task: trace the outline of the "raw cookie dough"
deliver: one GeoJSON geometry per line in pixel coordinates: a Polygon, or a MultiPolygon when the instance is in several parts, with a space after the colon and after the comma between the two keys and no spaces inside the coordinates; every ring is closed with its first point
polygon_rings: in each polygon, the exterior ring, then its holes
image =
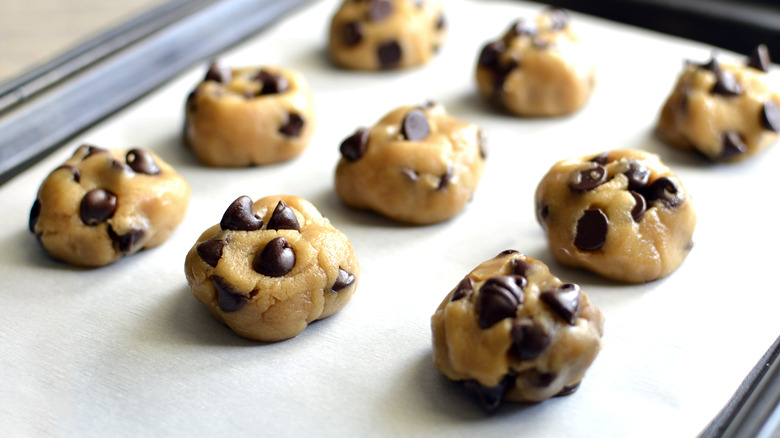
{"type": "Polygon", "coordinates": [[[262,165],[286,161],[299,155],[308,145],[314,128],[314,114],[312,93],[304,77],[294,70],[276,67],[245,67],[229,69],[215,62],[210,67],[204,79],[188,96],[186,104],[186,119],[184,131],[184,141],[202,163],[210,166],[231,167],[262,165]]]}
{"type": "Polygon", "coordinates": [[[194,296],[205,305],[214,316],[242,337],[265,342],[279,341],[294,337],[306,328],[309,323],[330,316],[343,308],[356,290],[360,268],[352,246],[347,237],[330,224],[311,203],[299,197],[285,195],[264,197],[253,203],[247,195],[237,198],[226,211],[220,223],[206,230],[199,238],[186,257],[185,274],[194,296]]]}
{"type": "Polygon", "coordinates": [[[429,224],[446,220],[458,214],[472,197],[483,172],[485,157],[485,141],[481,131],[476,125],[458,120],[448,115],[442,105],[432,103],[422,107],[403,106],[392,111],[371,128],[361,128],[342,142],[340,149],[342,156],[336,170],[335,184],[337,193],[344,203],[353,207],[373,210],[389,218],[402,222],[416,224],[429,224]]]}
{"type": "Polygon", "coordinates": [[[565,265],[586,268],[606,278],[627,283],[638,283],[656,280],[670,274],[681,264],[693,246],[692,237],[696,223],[696,215],[692,200],[679,179],[660,160],[658,156],[639,150],[615,150],[597,155],[565,160],[556,163],[544,177],[537,188],[535,196],[537,219],[546,232],[550,250],[558,261],[565,265]]]}
{"type": "Polygon", "coordinates": [[[759,45],[744,63],[734,64],[721,63],[714,57],[705,64],[687,63],[674,88],[663,107],[658,124],[657,131],[660,137],[673,146],[683,149],[695,149],[712,161],[727,162],[740,161],[762,150],[777,140],[780,129],[780,95],[778,91],[769,89],[765,81],[770,64],[767,46],[759,45]]]}
{"type": "Polygon", "coordinates": [[[488,101],[517,116],[555,116],[569,114],[581,108],[587,101],[595,85],[595,70],[592,58],[582,45],[579,37],[573,30],[567,12],[556,8],[548,8],[533,21],[521,20],[513,23],[503,37],[484,46],[479,57],[476,70],[476,80],[480,94],[488,101]]]}
{"type": "Polygon", "coordinates": [[[433,344],[435,365],[449,379],[462,382],[487,410],[496,409],[502,400],[514,402],[539,402],[554,396],[570,394],[577,390],[587,370],[601,349],[604,319],[602,313],[575,284],[564,284],[550,273],[545,264],[512,250],[508,250],[476,267],[447,295],[432,317],[433,344]]]}
{"type": "Polygon", "coordinates": [[[328,50],[330,58],[338,65],[347,69],[362,70],[381,70],[405,68],[427,64],[446,39],[446,27],[441,0],[346,0],[334,16],[331,23],[328,50]]]}
{"type": "Polygon", "coordinates": [[[169,165],[152,152],[138,148],[127,150],[118,149],[108,150],[89,145],[81,145],[67,161],[49,174],[40,187],[30,214],[29,227],[51,257],[77,266],[96,267],[112,263],[127,255],[162,244],[183,219],[190,197],[190,188],[187,182],[169,165]]]}

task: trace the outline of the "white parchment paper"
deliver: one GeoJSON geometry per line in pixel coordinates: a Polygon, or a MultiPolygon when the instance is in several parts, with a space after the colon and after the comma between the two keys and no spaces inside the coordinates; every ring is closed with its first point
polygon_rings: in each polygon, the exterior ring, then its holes
{"type": "MultiPolygon", "coordinates": [[[[302,156],[290,162],[261,168],[217,169],[202,167],[179,142],[185,97],[205,73],[205,62],[83,135],[0,188],[0,430],[4,436],[449,436],[693,436],[707,425],[780,332],[780,296],[775,276],[780,238],[775,220],[778,146],[742,164],[715,165],[662,144],[652,132],[659,111],[685,60],[708,61],[711,47],[575,14],[572,21],[592,50],[598,66],[598,86],[589,104],[574,116],[550,119],[518,119],[493,111],[477,97],[473,70],[481,45],[499,36],[515,18],[535,16],[545,6],[517,1],[446,0],[450,37],[438,56],[426,67],[398,72],[358,73],[335,69],[325,58],[324,47],[329,18],[339,6],[337,0],[323,0],[301,9],[222,57],[231,65],[282,65],[302,71],[314,89],[318,120],[314,140],[302,156]],[[577,283],[606,314],[605,345],[576,394],[533,405],[506,405],[489,416],[458,386],[443,378],[432,364],[430,316],[450,289],[476,265],[510,247],[546,262],[561,280],[577,283]],[[220,324],[191,295],[183,274],[184,256],[203,230],[219,221],[228,204],[241,194],[257,197],[285,193],[299,195],[313,202],[353,242],[363,268],[359,287],[351,303],[337,315],[314,324],[292,340],[266,346],[242,339],[220,324]],[[552,260],[534,215],[533,194],[538,181],[556,160],[631,146],[659,153],[693,195],[699,217],[694,250],[675,274],[651,284],[626,286],[561,266],[552,260]],[[42,179],[84,141],[105,147],[141,146],[154,150],[186,177],[194,192],[185,221],[164,245],[96,270],[77,269],[49,259],[27,229],[30,208],[42,179]],[[486,172],[473,200],[461,215],[443,224],[421,227],[401,226],[371,213],[354,211],[342,205],[332,190],[340,140],[400,105],[421,104],[430,99],[443,103],[453,115],[480,124],[490,139],[486,172]]],[[[722,60],[738,56],[721,51],[722,60]]]]}

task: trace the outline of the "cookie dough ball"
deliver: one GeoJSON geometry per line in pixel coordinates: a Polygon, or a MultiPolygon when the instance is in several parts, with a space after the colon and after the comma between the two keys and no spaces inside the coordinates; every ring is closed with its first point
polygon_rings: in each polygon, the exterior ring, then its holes
{"type": "Polygon", "coordinates": [[[447,295],[432,317],[432,326],[435,365],[448,379],[464,382],[465,388],[475,396],[486,410],[496,409],[502,400],[514,402],[539,402],[554,396],[570,394],[577,390],[587,370],[601,349],[604,318],[601,312],[575,284],[565,284],[551,274],[545,264],[512,250],[508,250],[476,267],[447,295]]]}
{"type": "Polygon", "coordinates": [[[337,166],[335,180],[336,191],[343,202],[352,207],[373,210],[391,219],[412,224],[430,224],[450,219],[461,211],[472,197],[483,172],[485,157],[485,141],[481,131],[476,125],[458,120],[448,115],[442,105],[430,104],[423,107],[404,106],[393,110],[370,129],[361,128],[342,142],[340,149],[342,157],[337,166]]]}
{"type": "Polygon", "coordinates": [[[190,197],[190,186],[172,167],[151,151],[138,148],[127,150],[109,150],[84,144],[63,164],[49,174],[39,189],[30,214],[29,227],[51,257],[77,266],[96,267],[112,263],[127,255],[162,244],[183,219],[190,197]]]}
{"type": "Polygon", "coordinates": [[[275,67],[246,67],[230,69],[213,62],[204,79],[187,97],[184,136],[185,143],[202,163],[210,166],[231,167],[262,165],[286,161],[299,155],[308,145],[314,128],[314,114],[312,94],[304,77],[294,70],[275,67]]]}
{"type": "Polygon", "coordinates": [[[770,61],[767,47],[761,44],[743,64],[728,64],[719,62],[715,57],[705,64],[687,63],[674,88],[663,107],[658,124],[657,131],[660,137],[673,146],[683,149],[694,149],[713,161],[724,162],[740,161],[762,150],[777,140],[780,129],[780,95],[778,91],[769,89],[766,82],[770,61]]]}
{"type": "Polygon", "coordinates": [[[681,264],[693,246],[692,237],[696,223],[696,215],[691,197],[675,174],[659,160],[658,156],[639,150],[615,150],[595,156],[564,160],[555,164],[544,177],[537,188],[535,198],[538,221],[546,231],[550,250],[558,261],[565,265],[586,268],[606,278],[622,282],[637,283],[653,281],[670,274],[681,264]]]}
{"type": "Polygon", "coordinates": [[[330,316],[343,308],[356,290],[360,268],[352,246],[348,238],[329,223],[310,202],[296,196],[271,196],[260,199],[253,203],[249,197],[241,196],[228,207],[220,223],[206,230],[188,253],[185,263],[185,275],[194,295],[214,316],[242,337],[265,342],[279,341],[294,337],[306,328],[309,323],[330,316]]]}
{"type": "Polygon", "coordinates": [[[426,64],[433,57],[445,40],[446,28],[442,3],[438,0],[345,0],[331,21],[328,51],[331,59],[338,65],[344,68],[358,70],[381,70],[406,68],[426,64]]]}
{"type": "Polygon", "coordinates": [[[488,101],[512,114],[520,116],[555,116],[569,114],[579,109],[587,102],[595,85],[595,70],[592,58],[582,45],[579,37],[573,30],[567,13],[561,9],[549,8],[534,20],[521,20],[513,23],[503,37],[484,46],[479,56],[476,72],[476,80],[480,94],[488,101]]]}

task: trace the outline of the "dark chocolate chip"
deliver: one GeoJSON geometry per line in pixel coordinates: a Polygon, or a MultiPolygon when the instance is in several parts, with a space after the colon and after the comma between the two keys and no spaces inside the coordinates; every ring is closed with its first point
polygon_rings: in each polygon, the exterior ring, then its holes
{"type": "Polygon", "coordinates": [[[348,22],[342,27],[341,34],[342,44],[343,42],[344,46],[351,47],[356,45],[360,43],[363,39],[363,33],[361,24],[358,22],[348,22]]]}
{"type": "Polygon", "coordinates": [[[80,183],[81,173],[80,175],[80,170],[75,166],[68,164],[64,164],[55,169],[55,171],[63,169],[68,170],[72,175],[73,180],[77,183],[80,183]]]}
{"type": "Polygon", "coordinates": [[[524,376],[528,381],[528,382],[534,386],[543,388],[550,386],[557,377],[557,373],[547,372],[541,372],[535,369],[528,371],[524,376]]]}
{"type": "Polygon", "coordinates": [[[570,180],[569,185],[570,189],[580,192],[588,191],[594,189],[604,183],[607,178],[607,172],[606,168],[598,164],[594,167],[583,170],[575,171],[573,175],[573,179],[570,180]]]}
{"type": "Polygon", "coordinates": [[[216,267],[223,254],[223,249],[226,242],[222,240],[206,240],[199,244],[196,248],[198,254],[206,263],[212,267],[216,267]]]}
{"type": "Polygon", "coordinates": [[[487,158],[487,139],[484,133],[484,131],[480,130],[478,131],[477,140],[477,144],[479,148],[479,152],[481,157],[483,160],[487,158]]]}
{"type": "Polygon", "coordinates": [[[40,200],[36,199],[31,207],[28,225],[30,232],[35,233],[35,226],[39,218],[41,210],[41,204],[40,200]]]}
{"type": "Polygon", "coordinates": [[[291,230],[300,231],[300,226],[294,211],[281,200],[277,204],[268,222],[267,229],[274,230],[291,230]]]}
{"type": "Polygon", "coordinates": [[[764,104],[762,108],[761,117],[761,123],[764,128],[770,131],[776,132],[780,132],[780,109],[776,103],[771,100],[767,100],[764,104]]]}
{"type": "Polygon", "coordinates": [[[506,44],[502,41],[495,41],[484,46],[479,57],[479,65],[491,69],[495,69],[499,63],[501,53],[506,50],[506,44]]]}
{"type": "Polygon", "coordinates": [[[346,288],[350,286],[354,283],[356,278],[353,274],[346,271],[339,267],[338,275],[331,289],[333,292],[337,292],[346,288]]]}
{"type": "Polygon", "coordinates": [[[647,186],[651,173],[647,167],[638,161],[634,160],[628,161],[628,166],[624,173],[628,180],[628,190],[637,190],[647,186]]]}
{"type": "Polygon", "coordinates": [[[85,160],[93,155],[101,154],[109,152],[107,150],[96,146],[88,145],[81,145],[74,154],[75,155],[79,153],[84,153],[84,156],[82,157],[82,161],[85,160]]]}
{"type": "Polygon", "coordinates": [[[641,194],[633,190],[629,192],[635,200],[635,205],[631,211],[631,216],[635,222],[639,222],[645,214],[647,207],[647,203],[645,199],[641,194]]]}
{"type": "Polygon", "coordinates": [[[101,223],[112,217],[117,207],[117,199],[115,195],[109,191],[101,189],[93,189],[85,194],[80,204],[80,216],[83,223],[92,226],[101,223]]]}
{"type": "Polygon", "coordinates": [[[526,278],[521,276],[512,275],[510,276],[499,276],[490,278],[482,285],[478,299],[477,308],[479,319],[479,324],[483,329],[487,329],[503,319],[516,316],[518,306],[524,302],[524,297],[523,290],[527,284],[526,278]]]}
{"type": "Polygon", "coordinates": [[[710,60],[710,61],[704,64],[698,64],[699,68],[711,71],[717,75],[721,72],[720,64],[719,63],[715,57],[713,56],[710,60]]]}
{"type": "Polygon", "coordinates": [[[674,180],[668,177],[661,177],[652,183],[645,192],[644,195],[647,199],[649,203],[658,199],[669,207],[673,207],[679,204],[683,201],[678,185],[674,180]]]}
{"type": "Polygon", "coordinates": [[[447,26],[447,22],[445,17],[443,13],[438,16],[438,17],[435,25],[436,29],[440,31],[446,28],[447,26]]]}
{"type": "Polygon", "coordinates": [[[381,68],[386,69],[396,67],[400,61],[402,56],[402,49],[398,42],[393,40],[380,44],[377,48],[377,54],[381,68]]]}
{"type": "Polygon", "coordinates": [[[461,299],[470,297],[473,293],[473,280],[467,276],[459,282],[454,291],[451,297],[450,301],[457,301],[461,299]]]}
{"type": "Polygon", "coordinates": [[[136,148],[129,151],[126,155],[126,163],[137,173],[152,175],[159,174],[161,171],[155,162],[151,154],[147,150],[136,148]]]}
{"type": "Polygon", "coordinates": [[[503,257],[509,255],[519,254],[519,251],[512,249],[507,249],[502,251],[495,257],[503,257]]]}
{"type": "Polygon", "coordinates": [[[605,213],[600,208],[591,208],[584,211],[583,216],[577,221],[576,233],[574,241],[575,246],[581,250],[586,251],[593,251],[602,247],[606,240],[609,222],[605,213]]]}
{"type": "Polygon", "coordinates": [[[264,70],[262,70],[253,78],[260,83],[261,87],[257,95],[263,95],[283,93],[289,89],[289,82],[284,76],[273,74],[264,70]]]}
{"type": "Polygon", "coordinates": [[[520,66],[519,60],[513,58],[499,62],[494,71],[494,77],[493,79],[495,92],[494,99],[499,99],[503,90],[503,85],[507,77],[512,71],[520,66]]]}
{"type": "Polygon", "coordinates": [[[120,235],[109,225],[108,230],[109,237],[110,237],[116,250],[124,254],[129,254],[135,252],[137,246],[140,240],[146,235],[146,231],[142,229],[133,229],[124,234],[120,235]]]}
{"type": "Polygon", "coordinates": [[[556,311],[559,315],[571,325],[575,325],[577,319],[579,315],[582,296],[579,286],[572,283],[568,283],[560,286],[553,290],[544,291],[540,294],[540,298],[552,309],[556,311]]]}
{"type": "Polygon", "coordinates": [[[510,353],[519,360],[530,360],[539,356],[549,345],[552,339],[549,333],[542,327],[534,323],[533,319],[528,318],[513,322],[512,327],[510,332],[512,340],[512,344],[510,349],[510,353]]]}
{"type": "Polygon", "coordinates": [[[367,14],[369,21],[377,22],[385,19],[392,14],[393,10],[393,3],[389,0],[370,0],[367,14]]]}
{"type": "Polygon", "coordinates": [[[363,157],[366,152],[368,144],[369,130],[364,128],[360,128],[353,134],[341,142],[340,149],[341,155],[346,159],[353,162],[363,157]]]}
{"type": "Polygon", "coordinates": [[[445,173],[440,179],[436,190],[443,190],[447,188],[451,181],[452,180],[454,171],[453,166],[449,165],[445,173]]]}
{"type": "Polygon", "coordinates": [[[571,385],[565,386],[555,395],[556,397],[570,395],[577,391],[581,384],[581,381],[575,383],[571,385]]]}
{"type": "Polygon", "coordinates": [[[538,26],[534,21],[526,20],[520,19],[522,20],[515,21],[511,26],[509,32],[510,36],[514,37],[519,36],[532,36],[538,34],[538,26]]]}
{"type": "Polygon", "coordinates": [[[607,152],[603,152],[598,155],[595,156],[588,161],[593,162],[594,162],[599,164],[603,166],[609,163],[609,153],[607,152]]]}
{"type": "Polygon", "coordinates": [[[278,277],[283,276],[290,272],[295,265],[296,259],[295,252],[284,237],[276,237],[267,243],[263,250],[256,255],[253,262],[253,269],[257,272],[264,275],[272,277],[278,277]]]}
{"type": "Polygon", "coordinates": [[[734,75],[726,71],[716,72],[717,80],[711,89],[711,93],[729,97],[741,95],[742,89],[734,75]]]}
{"type": "Polygon", "coordinates": [[[739,133],[731,131],[733,132],[727,132],[722,135],[722,149],[720,157],[722,159],[728,159],[732,157],[744,154],[747,152],[747,147],[739,133]]]}
{"type": "Polygon", "coordinates": [[[258,230],[262,227],[263,223],[262,219],[255,213],[252,200],[247,196],[240,196],[228,207],[221,220],[220,225],[222,230],[234,230],[251,231],[258,230]]]}
{"type": "Polygon", "coordinates": [[[400,171],[402,175],[403,175],[411,182],[416,182],[418,178],[418,174],[414,170],[407,168],[402,168],[400,171]]]}
{"type": "Polygon", "coordinates": [[[544,12],[549,15],[551,19],[550,29],[554,31],[562,30],[568,26],[569,22],[569,17],[568,13],[564,10],[559,8],[551,7],[544,12]]]}
{"type": "Polygon", "coordinates": [[[519,275],[527,278],[528,271],[532,268],[532,264],[522,259],[515,259],[512,263],[512,270],[515,275],[519,275]]]}
{"type": "Polygon", "coordinates": [[[301,115],[294,113],[289,113],[286,122],[280,128],[278,132],[288,137],[299,137],[303,128],[305,124],[305,119],[301,115]]]}
{"type": "Polygon", "coordinates": [[[498,408],[504,395],[513,384],[514,378],[510,376],[506,376],[497,386],[491,387],[485,386],[475,380],[468,380],[464,381],[464,388],[471,396],[475,397],[483,408],[487,411],[493,411],[498,408]]]}
{"type": "Polygon", "coordinates": [[[406,114],[401,125],[401,133],[406,140],[413,141],[419,141],[424,139],[430,134],[430,128],[425,113],[422,111],[417,109],[413,109],[406,114]]]}
{"type": "Polygon", "coordinates": [[[217,61],[213,61],[209,66],[208,70],[204,78],[204,81],[213,81],[224,84],[230,82],[232,75],[230,69],[222,65],[217,61]]]}
{"type": "Polygon", "coordinates": [[[223,278],[215,275],[216,276],[212,276],[212,281],[217,291],[217,299],[219,308],[224,312],[234,312],[239,310],[244,307],[249,300],[248,296],[244,295],[237,291],[223,278]]]}
{"type": "Polygon", "coordinates": [[[766,45],[760,44],[753,50],[749,58],[747,65],[752,68],[757,69],[764,72],[768,72],[771,61],[768,49],[766,45]]]}
{"type": "Polygon", "coordinates": [[[201,93],[200,88],[194,88],[188,95],[186,99],[186,107],[189,112],[195,113],[197,110],[197,104],[196,97],[201,93]]]}

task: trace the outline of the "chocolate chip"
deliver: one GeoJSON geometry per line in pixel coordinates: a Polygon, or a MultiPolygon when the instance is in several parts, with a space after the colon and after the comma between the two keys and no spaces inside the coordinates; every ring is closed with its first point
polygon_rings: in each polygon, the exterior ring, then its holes
{"type": "Polygon", "coordinates": [[[564,396],[572,394],[577,391],[581,384],[581,382],[577,382],[571,385],[565,386],[555,395],[556,397],[560,396],[564,396]]]}
{"type": "Polygon", "coordinates": [[[568,13],[564,10],[559,8],[551,7],[544,12],[549,15],[551,20],[550,29],[554,31],[562,30],[568,26],[569,22],[569,17],[568,13]]]}
{"type": "Polygon", "coordinates": [[[294,211],[281,200],[277,204],[268,222],[267,229],[274,230],[291,230],[300,231],[300,226],[294,211]]]}
{"type": "Polygon", "coordinates": [[[580,192],[588,191],[594,189],[604,183],[607,178],[607,172],[606,168],[598,164],[594,165],[596,166],[587,169],[576,171],[572,174],[572,179],[570,179],[569,184],[570,189],[580,192]]]}
{"type": "Polygon", "coordinates": [[[438,17],[435,25],[436,29],[440,31],[446,28],[447,26],[447,22],[445,17],[443,13],[438,16],[438,17]]]}
{"type": "Polygon", "coordinates": [[[780,109],[776,103],[771,100],[767,100],[763,105],[761,115],[761,123],[764,128],[770,131],[776,132],[780,132],[780,109]]]}
{"type": "Polygon", "coordinates": [[[532,385],[537,387],[544,388],[550,386],[557,377],[557,373],[547,372],[541,372],[535,369],[532,369],[525,373],[524,373],[523,377],[527,379],[528,383],[532,385]]]}
{"type": "Polygon", "coordinates": [[[513,58],[499,62],[494,71],[493,85],[495,90],[494,99],[500,98],[503,90],[503,85],[507,77],[512,71],[520,66],[519,60],[513,58]]]}
{"type": "Polygon", "coordinates": [[[534,21],[524,20],[518,20],[511,25],[509,33],[511,37],[522,36],[532,36],[538,34],[538,27],[534,21]]]}
{"type": "Polygon", "coordinates": [[[39,218],[42,206],[40,200],[36,199],[31,207],[28,225],[30,232],[35,233],[35,226],[39,218]]]}
{"type": "Polygon", "coordinates": [[[454,170],[452,166],[450,165],[445,173],[440,179],[436,190],[444,190],[450,183],[453,177],[454,170]]]}
{"type": "Polygon", "coordinates": [[[247,196],[240,196],[228,207],[221,220],[220,225],[222,230],[232,230],[251,231],[258,230],[262,227],[263,223],[262,219],[255,213],[252,200],[247,196]]]}
{"type": "Polygon", "coordinates": [[[528,271],[532,268],[532,264],[522,259],[515,259],[512,263],[512,270],[515,275],[523,276],[527,278],[528,271]]]}
{"type": "Polygon", "coordinates": [[[506,44],[502,41],[497,41],[485,45],[482,50],[479,57],[479,65],[491,69],[495,69],[499,63],[501,53],[506,50],[506,44]]]}
{"type": "Polygon", "coordinates": [[[747,147],[739,133],[731,131],[733,132],[727,132],[722,135],[722,149],[720,157],[722,159],[726,159],[747,153],[747,147]]]}
{"type": "Polygon", "coordinates": [[[197,254],[211,267],[216,267],[223,254],[223,249],[226,242],[222,240],[205,240],[196,247],[197,254]]]}
{"type": "Polygon", "coordinates": [[[478,131],[477,138],[477,144],[479,148],[479,152],[481,157],[483,160],[487,158],[487,139],[483,131],[481,129],[478,131]]]}
{"type": "Polygon", "coordinates": [[[217,299],[219,308],[224,312],[234,312],[239,310],[244,307],[249,300],[248,296],[242,294],[234,289],[226,280],[221,277],[214,275],[212,277],[212,281],[217,291],[217,299]]]}
{"type": "Polygon", "coordinates": [[[720,64],[719,63],[715,57],[713,56],[710,60],[710,61],[704,64],[698,64],[698,67],[702,69],[711,71],[717,75],[721,72],[720,64]]]}
{"type": "Polygon", "coordinates": [[[581,300],[581,292],[579,286],[572,283],[568,283],[560,286],[553,290],[549,290],[545,291],[540,294],[540,299],[545,302],[548,306],[554,310],[565,320],[571,325],[575,325],[577,319],[579,315],[581,300]]]}
{"type": "Polygon", "coordinates": [[[194,113],[197,111],[197,104],[196,97],[201,93],[200,88],[194,88],[188,95],[186,99],[186,106],[188,111],[194,113]]]}
{"type": "Polygon", "coordinates": [[[304,126],[305,122],[304,118],[300,115],[295,113],[289,113],[286,122],[280,128],[278,132],[288,137],[299,137],[304,126]]]}
{"type": "Polygon", "coordinates": [[[523,290],[527,284],[526,277],[511,275],[513,276],[499,276],[490,278],[482,285],[478,299],[477,308],[479,319],[479,323],[482,328],[486,329],[503,319],[516,316],[518,306],[522,304],[524,300],[523,290]]]}
{"type": "Polygon", "coordinates": [[[644,165],[638,161],[634,160],[628,161],[628,166],[624,173],[628,180],[628,186],[629,190],[637,190],[646,187],[651,174],[650,170],[644,165]]]}
{"type": "Polygon", "coordinates": [[[271,73],[264,70],[262,70],[253,78],[261,84],[260,90],[256,95],[264,95],[282,93],[289,89],[289,81],[283,76],[271,73]]]}
{"type": "Polygon", "coordinates": [[[600,208],[591,208],[584,211],[583,216],[577,221],[576,233],[574,241],[575,246],[581,250],[586,251],[593,251],[602,247],[605,242],[608,229],[608,219],[605,213],[600,208]]]}
{"type": "Polygon", "coordinates": [[[355,282],[355,276],[339,267],[337,278],[334,283],[331,289],[333,292],[337,292],[350,286],[355,282]]]}
{"type": "Polygon", "coordinates": [[[519,360],[530,360],[539,356],[550,344],[552,338],[543,327],[536,324],[529,317],[521,320],[513,322],[512,327],[510,332],[512,340],[512,344],[510,349],[510,353],[519,360]]]}
{"type": "Polygon", "coordinates": [[[353,162],[356,161],[364,156],[367,150],[368,142],[369,130],[364,128],[359,128],[355,133],[343,140],[340,146],[340,151],[342,156],[349,161],[353,162]]]}
{"type": "Polygon", "coordinates": [[[629,192],[635,200],[635,205],[631,211],[631,215],[634,221],[639,222],[645,214],[647,206],[647,203],[645,199],[641,194],[633,190],[629,192]]]}
{"type": "Polygon", "coordinates": [[[380,44],[377,49],[377,54],[381,68],[386,69],[396,67],[400,61],[402,56],[402,49],[398,42],[393,40],[380,44]]]}
{"type": "Polygon", "coordinates": [[[741,95],[742,89],[734,75],[726,71],[719,71],[721,72],[716,72],[717,80],[712,89],[711,88],[711,93],[729,97],[741,95]]]}
{"type": "Polygon", "coordinates": [[[410,182],[416,182],[418,178],[418,174],[414,170],[407,168],[402,168],[400,171],[402,175],[407,178],[410,182]]]}
{"type": "Polygon", "coordinates": [[[485,386],[475,380],[468,380],[464,381],[464,389],[471,395],[476,398],[482,407],[487,411],[493,411],[498,408],[504,395],[513,384],[514,378],[508,375],[496,386],[492,387],[485,386]]]}
{"type": "Polygon", "coordinates": [[[347,47],[351,47],[356,45],[360,43],[363,39],[363,33],[361,24],[358,22],[348,22],[342,27],[341,31],[341,35],[342,43],[347,47]]]}
{"type": "Polygon", "coordinates": [[[146,231],[142,229],[133,229],[124,234],[120,235],[109,225],[108,228],[108,233],[114,247],[118,251],[125,254],[129,254],[134,252],[140,240],[146,235],[146,231]]]}
{"type": "Polygon", "coordinates": [[[101,154],[109,152],[107,150],[96,146],[88,145],[81,145],[74,154],[74,156],[79,153],[84,153],[84,156],[82,157],[82,161],[85,160],[93,155],[101,154]]]}
{"type": "Polygon", "coordinates": [[[109,191],[101,189],[93,189],[85,194],[80,204],[80,216],[83,223],[87,225],[93,226],[103,222],[112,217],[117,207],[117,199],[115,195],[109,191]]]}
{"type": "Polygon", "coordinates": [[[768,72],[771,61],[768,49],[766,45],[760,44],[753,50],[749,58],[747,65],[752,68],[757,69],[764,72],[768,72]]]}
{"type": "Polygon", "coordinates": [[[129,151],[126,155],[126,163],[137,173],[152,175],[159,174],[161,171],[155,162],[151,154],[147,150],[135,148],[129,151]]]}
{"type": "Polygon", "coordinates": [[[422,140],[428,136],[430,132],[430,128],[425,113],[422,111],[417,109],[413,109],[406,114],[401,125],[401,134],[406,140],[413,141],[418,141],[422,140]]]}
{"type": "Polygon", "coordinates": [[[603,166],[609,163],[609,154],[608,152],[604,152],[597,155],[595,156],[588,161],[593,162],[594,162],[599,164],[603,166]]]}
{"type": "Polygon", "coordinates": [[[473,280],[467,276],[459,282],[454,291],[451,297],[450,301],[454,302],[461,299],[470,297],[473,293],[473,280]]]}
{"type": "Polygon", "coordinates": [[[63,164],[55,169],[55,171],[63,169],[68,170],[72,175],[73,180],[77,183],[80,183],[81,173],[80,175],[80,170],[75,166],[68,164],[63,164]]]}
{"type": "Polygon", "coordinates": [[[519,254],[519,251],[512,249],[508,249],[501,251],[495,258],[502,257],[509,255],[519,254]]]}
{"type": "Polygon", "coordinates": [[[545,220],[549,217],[549,206],[545,204],[538,204],[537,207],[537,216],[540,220],[540,222],[544,221],[545,220]]]}
{"type": "Polygon", "coordinates": [[[230,82],[232,75],[230,69],[222,65],[217,61],[213,61],[209,66],[208,70],[204,78],[204,81],[213,81],[224,84],[230,82]]]}
{"type": "Polygon", "coordinates": [[[673,179],[666,177],[661,177],[652,183],[645,192],[644,195],[650,203],[655,200],[659,200],[671,208],[679,204],[683,201],[678,185],[673,179]]]}
{"type": "Polygon", "coordinates": [[[369,4],[368,11],[368,17],[369,21],[377,22],[386,19],[393,11],[393,3],[389,0],[371,0],[369,4]]]}
{"type": "Polygon", "coordinates": [[[291,271],[295,265],[296,259],[295,252],[284,237],[276,237],[266,244],[262,251],[255,256],[253,263],[253,269],[257,272],[264,275],[272,277],[280,277],[285,275],[291,271]]]}

